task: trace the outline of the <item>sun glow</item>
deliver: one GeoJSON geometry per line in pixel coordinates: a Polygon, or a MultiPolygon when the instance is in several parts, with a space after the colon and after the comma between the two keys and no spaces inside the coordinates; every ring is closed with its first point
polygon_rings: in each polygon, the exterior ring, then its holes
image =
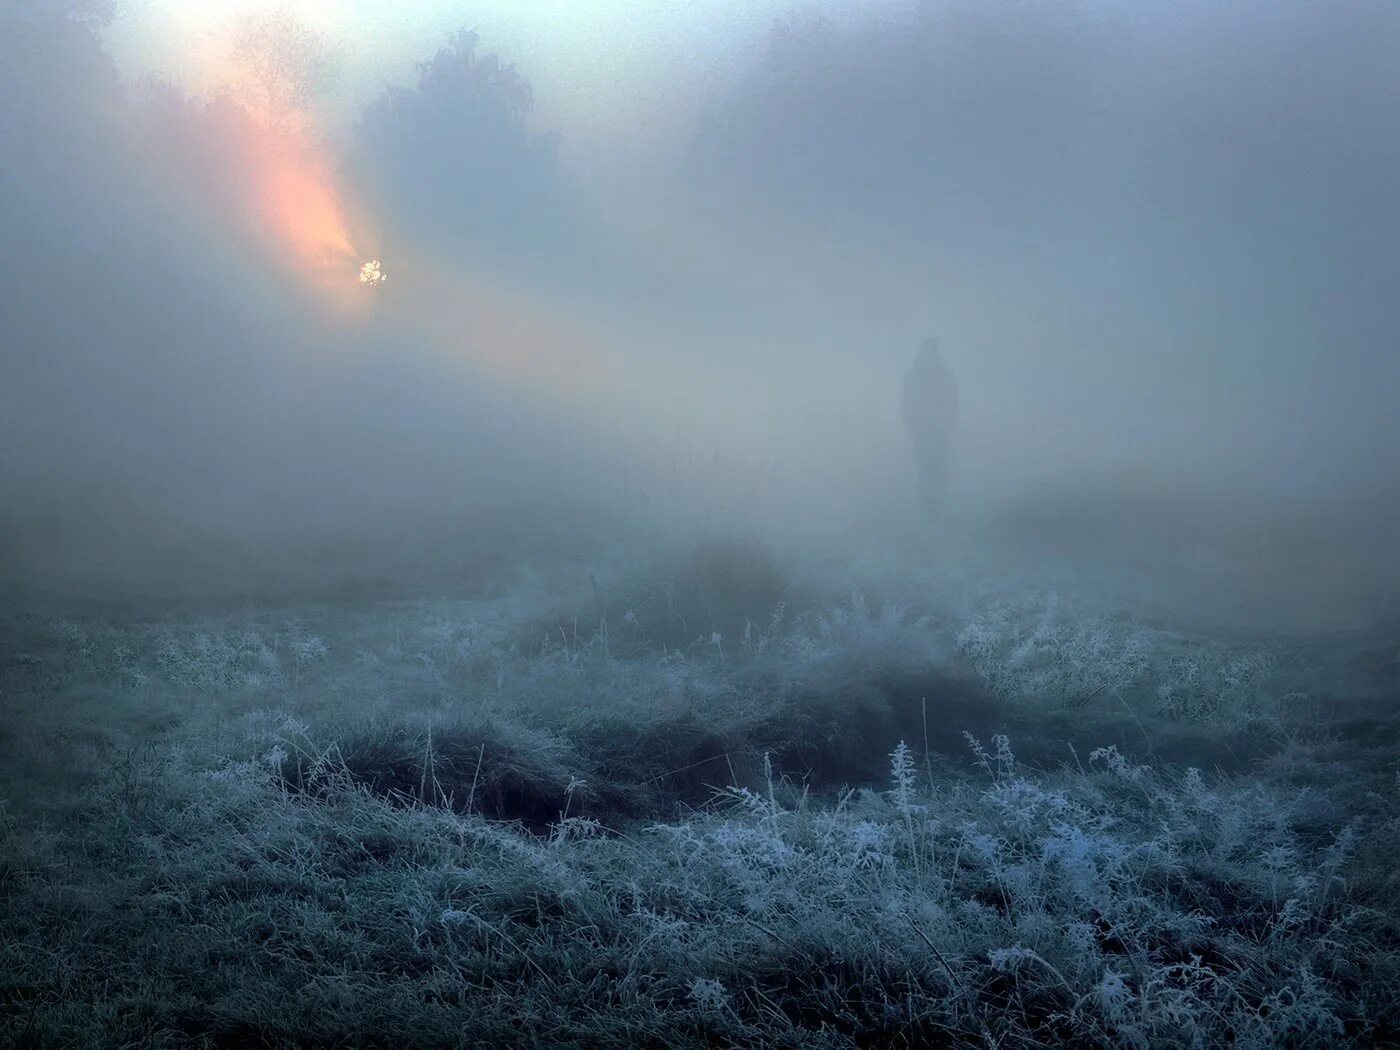
{"type": "Polygon", "coordinates": [[[240,145],[253,216],[263,233],[275,244],[284,260],[303,270],[351,267],[357,257],[346,216],[346,210],[331,163],[308,129],[289,124],[264,125],[250,119],[245,125],[240,145]]]}
{"type": "Polygon", "coordinates": [[[359,278],[361,283],[373,286],[377,286],[387,281],[387,273],[384,272],[379,259],[372,259],[362,265],[359,278]]]}
{"type": "Polygon", "coordinates": [[[225,29],[193,49],[191,61],[201,70],[195,83],[207,85],[200,110],[201,134],[208,135],[218,166],[204,171],[217,208],[228,208],[264,245],[275,269],[287,272],[334,307],[364,299],[356,279],[363,259],[372,253],[364,247],[363,216],[352,205],[330,144],[321,129],[317,101],[334,83],[334,48],[290,9],[253,10],[231,19],[225,29]]]}
{"type": "Polygon", "coordinates": [[[219,142],[220,172],[211,178],[211,187],[233,196],[215,200],[216,207],[228,207],[254,235],[273,266],[307,290],[335,321],[355,323],[373,318],[383,326],[413,337],[420,346],[442,354],[496,379],[555,396],[596,396],[610,385],[611,372],[604,341],[527,290],[516,288],[486,267],[426,257],[410,245],[398,245],[393,297],[381,295],[390,275],[377,254],[379,225],[354,197],[306,87],[276,62],[282,52],[258,35],[256,62],[227,61],[212,77],[219,86],[206,98],[204,131],[219,142]]]}
{"type": "Polygon", "coordinates": [[[355,208],[332,151],[310,120],[289,112],[273,120],[226,97],[208,108],[206,131],[219,139],[223,170],[210,180],[214,206],[225,210],[253,235],[269,271],[283,274],[308,291],[332,315],[347,320],[363,315],[369,301],[362,283],[362,262],[373,253],[375,224],[355,208]]]}

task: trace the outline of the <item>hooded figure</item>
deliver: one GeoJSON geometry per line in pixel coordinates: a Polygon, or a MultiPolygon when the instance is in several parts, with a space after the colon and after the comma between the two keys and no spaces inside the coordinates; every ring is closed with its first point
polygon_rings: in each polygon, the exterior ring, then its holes
{"type": "Polygon", "coordinates": [[[958,399],[955,379],[943,359],[936,338],[926,338],[904,379],[902,404],[904,425],[911,441],[917,476],[919,506],[927,517],[937,516],[942,509],[957,425],[958,399]]]}

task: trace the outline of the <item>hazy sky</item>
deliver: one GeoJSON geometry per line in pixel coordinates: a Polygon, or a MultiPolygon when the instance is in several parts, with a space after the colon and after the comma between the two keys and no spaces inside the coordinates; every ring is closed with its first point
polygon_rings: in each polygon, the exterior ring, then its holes
{"type": "Polygon", "coordinates": [[[782,16],[818,16],[839,25],[877,13],[908,8],[909,0],[577,0],[297,0],[272,5],[253,0],[118,0],[117,15],[107,34],[110,48],[127,77],[153,74],[190,85],[205,85],[226,51],[226,28],[237,13],[272,6],[290,9],[321,29],[343,52],[343,83],[327,104],[331,121],[345,124],[389,83],[413,84],[415,64],[434,53],[449,33],[463,27],[480,31],[484,48],[517,65],[534,86],[537,125],[567,131],[562,143],[570,156],[583,164],[608,166],[626,162],[628,147],[645,130],[647,141],[685,135],[698,104],[728,84],[766,45],[771,26],[782,16]]]}
{"type": "Polygon", "coordinates": [[[1228,523],[1245,551],[1286,518],[1308,525],[1308,554],[1357,549],[1339,522],[1379,537],[1399,514],[1399,186],[1400,4],[1270,0],[502,0],[287,0],[343,54],[343,83],[312,113],[277,122],[226,95],[201,106],[179,92],[120,91],[104,46],[128,83],[150,74],[199,93],[228,77],[231,22],[263,0],[122,0],[100,40],[65,16],[71,0],[0,4],[0,82],[0,132],[14,156],[0,168],[0,344],[32,350],[0,357],[0,437],[35,450],[0,464],[4,527],[59,564],[82,538],[108,562],[109,522],[125,515],[134,547],[200,528],[231,542],[411,528],[470,508],[547,525],[569,519],[564,496],[632,523],[661,517],[699,527],[721,506],[761,507],[768,528],[843,530],[909,506],[912,463],[897,404],[901,378],[923,336],[939,335],[961,391],[953,503],[1005,519],[1050,502],[1080,536],[1107,518],[1135,535],[1175,515],[1228,523]],[[359,266],[381,254],[391,281],[373,292],[359,285],[359,266]],[[526,118],[520,84],[485,55],[516,67],[536,99],[526,118]]]}

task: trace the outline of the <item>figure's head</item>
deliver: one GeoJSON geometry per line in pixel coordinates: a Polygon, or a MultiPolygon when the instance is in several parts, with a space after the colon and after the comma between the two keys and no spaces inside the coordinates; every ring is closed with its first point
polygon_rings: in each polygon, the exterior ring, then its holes
{"type": "Polygon", "coordinates": [[[941,357],[941,350],[939,342],[937,338],[930,336],[923,340],[920,347],[919,356],[920,360],[935,360],[941,357]]]}

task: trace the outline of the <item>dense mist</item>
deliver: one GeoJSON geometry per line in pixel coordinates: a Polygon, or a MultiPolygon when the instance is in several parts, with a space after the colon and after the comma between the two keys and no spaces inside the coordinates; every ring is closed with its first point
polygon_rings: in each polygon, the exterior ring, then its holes
{"type": "Polygon", "coordinates": [[[1392,0],[415,0],[0,0],[0,1050],[101,1047],[702,1048],[1319,1048],[1400,1046],[1400,345],[1400,4],[1392,0]]]}
{"type": "MultiPolygon", "coordinates": [[[[447,565],[734,531],[819,552],[933,548],[950,558],[1054,564],[1116,580],[1257,593],[1275,613],[1282,597],[1346,619],[1380,614],[1397,566],[1387,536],[1399,517],[1395,266],[1400,16],[1392,5],[903,3],[824,21],[819,5],[776,9],[767,36],[727,21],[688,66],[647,71],[597,55],[583,93],[635,96],[631,126],[606,130],[613,162],[597,164],[598,126],[547,123],[531,80],[560,81],[538,48],[521,62],[493,39],[489,8],[405,70],[350,69],[364,104],[347,114],[342,77],[305,77],[285,99],[296,133],[265,114],[280,97],[251,75],[233,20],[200,49],[229,65],[182,84],[117,67],[104,48],[111,10],[74,0],[12,0],[3,7],[0,335],[4,579],[39,594],[242,592],[289,579],[422,579],[447,565]],[[920,520],[898,386],[924,336],[938,336],[961,394],[946,516],[920,520]],[[352,276],[366,259],[381,259],[387,282],[361,287],[352,276]],[[288,184],[288,162],[314,195],[267,205],[288,184]]],[[[306,27],[291,58],[337,57],[332,36],[306,27]]]]}

